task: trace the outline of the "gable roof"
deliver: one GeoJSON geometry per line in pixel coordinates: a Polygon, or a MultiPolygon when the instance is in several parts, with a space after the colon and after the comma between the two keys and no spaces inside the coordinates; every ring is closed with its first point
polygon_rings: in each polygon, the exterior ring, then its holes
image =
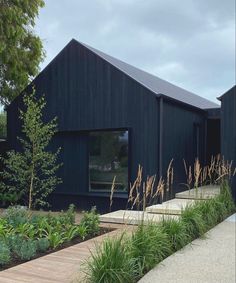
{"type": "Polygon", "coordinates": [[[230,93],[230,94],[234,94],[232,93],[236,94],[236,85],[235,85],[232,87],[224,93],[219,97],[217,99],[221,101],[224,96],[230,93]]]}
{"type": "Polygon", "coordinates": [[[160,78],[124,62],[100,51],[88,45],[73,39],[72,41],[77,42],[75,43],[80,44],[111,64],[147,88],[153,92],[158,97],[162,96],[179,101],[197,108],[204,109],[218,108],[221,107],[217,104],[204,98],[177,86],[174,85],[160,78]]]}

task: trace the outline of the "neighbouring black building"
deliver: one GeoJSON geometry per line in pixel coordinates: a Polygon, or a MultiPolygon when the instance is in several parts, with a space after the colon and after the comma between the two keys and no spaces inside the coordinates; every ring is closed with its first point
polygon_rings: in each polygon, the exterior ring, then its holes
{"type": "MultiPolygon", "coordinates": [[[[148,73],[134,67],[73,39],[34,80],[29,88],[34,85],[38,96],[45,95],[47,103],[46,120],[58,116],[58,131],[52,143],[52,148],[62,147],[61,160],[64,164],[59,173],[64,182],[59,186],[53,195],[52,202],[55,209],[73,203],[84,209],[96,204],[99,209],[106,210],[109,206],[109,198],[112,179],[116,174],[116,191],[114,195],[114,209],[125,207],[130,183],[135,179],[139,163],[144,167],[144,176],[155,174],[164,177],[169,161],[174,158],[175,191],[182,189],[180,184],[185,182],[183,159],[191,165],[197,156],[204,164],[210,156],[220,152],[220,109],[218,105],[202,97],[196,95],[148,73]]],[[[17,138],[21,133],[19,117],[19,110],[22,106],[22,95],[19,95],[10,105],[7,110],[8,118],[8,144],[10,148],[18,148],[17,138]]]]}
{"type": "MultiPolygon", "coordinates": [[[[225,160],[232,161],[233,161],[233,167],[236,167],[236,86],[233,86],[233,87],[220,97],[219,99],[221,102],[221,151],[223,157],[224,155],[225,160]]],[[[236,199],[236,177],[234,176],[232,182],[233,194],[235,201],[236,199]]]]}

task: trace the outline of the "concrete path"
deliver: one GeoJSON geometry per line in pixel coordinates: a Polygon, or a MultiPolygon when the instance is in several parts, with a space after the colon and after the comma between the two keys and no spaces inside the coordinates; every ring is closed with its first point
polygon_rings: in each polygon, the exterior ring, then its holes
{"type": "Polygon", "coordinates": [[[209,199],[214,197],[220,194],[220,186],[216,185],[206,185],[208,186],[203,186],[196,189],[196,188],[189,190],[181,192],[175,194],[175,197],[181,199],[202,199],[209,199]]]}
{"type": "Polygon", "coordinates": [[[145,224],[146,223],[154,222],[156,223],[160,222],[164,219],[177,219],[178,217],[179,216],[175,215],[153,214],[141,211],[127,210],[119,210],[117,211],[101,215],[100,216],[100,221],[103,223],[117,223],[131,225],[137,225],[142,223],[143,220],[145,224]]]}
{"type": "MultiPolygon", "coordinates": [[[[198,200],[188,199],[179,199],[175,198],[168,201],[161,203],[163,204],[158,204],[147,207],[146,210],[148,213],[159,214],[176,215],[180,215],[183,209],[190,205],[192,205],[198,200]]],[[[199,199],[198,201],[200,201],[199,199]]]]}
{"type": "Polygon", "coordinates": [[[206,239],[197,239],[187,246],[166,259],[143,277],[138,283],[220,283],[236,283],[236,246],[235,242],[236,232],[236,213],[223,222],[218,225],[208,232],[206,239]]]}

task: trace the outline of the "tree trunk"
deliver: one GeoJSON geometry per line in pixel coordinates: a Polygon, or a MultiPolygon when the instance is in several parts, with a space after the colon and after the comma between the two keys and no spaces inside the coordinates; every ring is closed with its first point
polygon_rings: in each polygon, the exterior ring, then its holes
{"type": "Polygon", "coordinates": [[[29,194],[29,198],[28,209],[31,210],[32,204],[32,198],[33,188],[34,172],[34,165],[35,167],[34,160],[34,142],[32,145],[32,168],[30,180],[29,194]]]}

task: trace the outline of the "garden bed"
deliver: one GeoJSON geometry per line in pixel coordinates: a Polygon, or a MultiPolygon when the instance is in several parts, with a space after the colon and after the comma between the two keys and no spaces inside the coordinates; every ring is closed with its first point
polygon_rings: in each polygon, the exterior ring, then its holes
{"type": "Polygon", "coordinates": [[[19,207],[20,208],[11,208],[3,212],[0,218],[0,271],[39,257],[43,256],[68,247],[82,242],[100,235],[104,234],[113,230],[108,228],[99,227],[99,220],[98,215],[94,209],[89,212],[85,212],[81,220],[80,224],[75,224],[75,215],[74,208],[70,207],[68,211],[55,214],[50,213],[44,214],[36,214],[19,207]]]}
{"type": "Polygon", "coordinates": [[[157,264],[162,262],[166,258],[190,243],[195,239],[203,236],[208,231],[236,211],[228,183],[222,184],[220,194],[211,199],[195,203],[188,206],[182,211],[179,219],[165,219],[159,223],[149,222],[151,223],[141,223],[133,233],[128,235],[124,233],[120,236],[106,239],[101,246],[97,246],[97,251],[93,252],[85,270],[86,282],[92,283],[103,282],[111,283],[115,282],[126,283],[135,283],[157,264]]]}

